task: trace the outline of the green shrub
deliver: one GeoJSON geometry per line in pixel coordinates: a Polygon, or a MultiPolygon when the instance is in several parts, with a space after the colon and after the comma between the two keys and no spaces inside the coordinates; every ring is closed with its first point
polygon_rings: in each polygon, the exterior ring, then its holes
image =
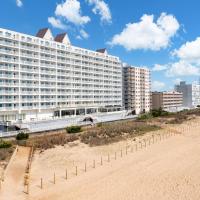
{"type": "Polygon", "coordinates": [[[78,133],[82,131],[81,128],[81,126],[71,126],[66,128],[67,133],[78,133]]]}
{"type": "Polygon", "coordinates": [[[27,133],[21,132],[17,134],[16,139],[17,140],[27,140],[29,138],[29,134],[27,133]]]}
{"type": "Polygon", "coordinates": [[[146,114],[142,114],[136,119],[141,120],[145,120],[153,118],[152,117],[151,113],[144,113],[146,114]]]}
{"type": "Polygon", "coordinates": [[[10,148],[12,145],[10,142],[2,140],[0,140],[0,148],[10,148]]]}
{"type": "Polygon", "coordinates": [[[97,127],[103,127],[103,123],[101,122],[97,124],[97,127]]]}

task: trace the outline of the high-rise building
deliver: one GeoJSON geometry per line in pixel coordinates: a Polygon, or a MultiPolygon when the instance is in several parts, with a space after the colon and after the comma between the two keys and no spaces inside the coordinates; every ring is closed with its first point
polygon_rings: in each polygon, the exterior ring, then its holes
{"type": "Polygon", "coordinates": [[[150,99],[151,84],[150,77],[150,72],[148,69],[124,65],[123,68],[123,95],[124,97],[123,101],[125,108],[126,109],[131,111],[136,114],[147,112],[149,112],[151,108],[150,99]]]}
{"type": "Polygon", "coordinates": [[[185,107],[189,107],[189,108],[193,107],[197,107],[195,106],[200,105],[200,83],[198,81],[194,82],[191,84],[186,84],[186,82],[185,81],[181,81],[179,85],[175,85],[175,90],[178,92],[182,92],[183,94],[183,106],[185,107]]]}
{"type": "Polygon", "coordinates": [[[122,109],[122,66],[119,58],[108,54],[105,49],[94,51],[76,47],[71,44],[67,34],[59,34],[54,38],[49,29],[43,29],[38,32],[36,37],[29,35],[11,31],[10,30],[0,29],[0,117],[0,121],[13,121],[22,120],[45,119],[53,118],[58,116],[86,114],[95,112],[116,111],[122,109]]]}
{"type": "Polygon", "coordinates": [[[178,92],[173,91],[170,91],[166,92],[152,92],[152,109],[157,109],[161,108],[165,110],[172,111],[173,109],[176,110],[182,106],[183,100],[183,94],[178,92]]]}
{"type": "Polygon", "coordinates": [[[175,85],[175,91],[180,92],[183,94],[183,106],[186,107],[192,107],[192,84],[186,84],[186,82],[185,81],[181,81],[179,85],[175,85]]]}
{"type": "Polygon", "coordinates": [[[193,107],[195,107],[200,106],[200,83],[197,81],[196,81],[192,83],[192,103],[193,107]]]}

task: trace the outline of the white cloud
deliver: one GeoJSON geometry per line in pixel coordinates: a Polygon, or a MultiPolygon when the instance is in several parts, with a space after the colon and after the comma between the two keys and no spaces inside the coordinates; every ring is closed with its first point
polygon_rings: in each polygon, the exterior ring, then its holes
{"type": "Polygon", "coordinates": [[[178,57],[182,60],[183,60],[193,63],[199,63],[200,65],[200,38],[199,36],[196,40],[189,42],[187,42],[181,46],[178,50],[175,50],[172,54],[178,57]]]}
{"type": "Polygon", "coordinates": [[[174,63],[170,64],[168,69],[166,72],[166,76],[170,77],[181,76],[199,76],[200,74],[200,38],[199,36],[196,40],[189,42],[187,42],[180,47],[180,48],[173,51],[172,54],[178,58],[178,61],[174,63]]]}
{"type": "Polygon", "coordinates": [[[165,85],[166,86],[164,82],[157,81],[153,81],[152,84],[152,91],[159,91],[163,89],[164,87],[165,89],[165,85]]]}
{"type": "Polygon", "coordinates": [[[183,79],[177,78],[176,79],[172,81],[176,84],[180,84],[180,83],[182,80],[183,79]]]}
{"type": "Polygon", "coordinates": [[[136,23],[131,23],[127,24],[123,31],[121,33],[114,35],[114,36],[109,44],[114,45],[118,45],[122,46],[128,50],[144,49],[147,50],[147,49],[155,51],[168,47],[171,41],[171,38],[176,34],[180,27],[179,23],[176,18],[172,15],[167,15],[166,13],[162,13],[160,17],[155,22],[154,19],[154,15],[146,15],[146,14],[142,16],[140,21],[136,23]]]}
{"type": "Polygon", "coordinates": [[[170,64],[169,68],[166,72],[166,76],[170,77],[181,76],[199,76],[200,74],[200,68],[197,66],[185,61],[181,60],[175,63],[170,64]]]}
{"type": "Polygon", "coordinates": [[[55,12],[55,15],[58,17],[62,17],[67,21],[72,23],[76,25],[83,25],[88,23],[89,21],[90,23],[90,17],[88,16],[82,16],[80,4],[80,2],[76,0],[64,0],[66,1],[62,3],[57,5],[55,12]]]}
{"type": "Polygon", "coordinates": [[[80,31],[80,36],[81,34],[82,38],[86,39],[89,38],[89,34],[85,31],[82,29],[80,31]]]}
{"type": "Polygon", "coordinates": [[[107,4],[102,0],[86,0],[90,5],[94,5],[94,8],[92,10],[94,14],[99,14],[101,18],[100,18],[102,22],[112,23],[110,22],[112,22],[112,18],[110,9],[108,5],[109,4],[107,4]]]}
{"type": "Polygon", "coordinates": [[[22,7],[23,5],[23,4],[22,0],[16,0],[16,3],[18,7],[22,7]]]}
{"type": "Polygon", "coordinates": [[[57,19],[53,17],[49,17],[48,20],[49,23],[55,28],[64,29],[62,30],[67,29],[67,26],[65,24],[64,25],[60,19],[57,19]]]}
{"type": "Polygon", "coordinates": [[[85,30],[81,29],[80,32],[80,34],[76,36],[76,39],[82,40],[83,39],[88,39],[89,37],[89,35],[85,30]]]}
{"type": "Polygon", "coordinates": [[[152,67],[152,71],[162,71],[167,69],[167,65],[163,65],[155,64],[153,68],[152,67]]]}

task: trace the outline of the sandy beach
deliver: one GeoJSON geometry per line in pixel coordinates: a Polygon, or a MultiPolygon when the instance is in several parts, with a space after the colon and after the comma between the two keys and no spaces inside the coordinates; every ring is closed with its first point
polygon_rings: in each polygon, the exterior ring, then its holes
{"type": "MultiPolygon", "coordinates": [[[[190,131],[187,124],[173,127],[174,129],[181,130],[182,134],[174,134],[176,135],[156,142],[145,148],[143,142],[143,148],[136,151],[133,141],[124,141],[110,145],[90,148],[86,145],[77,143],[71,146],[59,147],[45,151],[44,153],[36,154],[32,165],[31,184],[31,199],[52,200],[72,199],[83,200],[101,199],[129,200],[136,199],[143,200],[164,199],[196,200],[200,199],[200,130],[195,121],[190,126],[190,131]],[[43,177],[43,189],[40,189],[40,178],[43,177]],[[68,180],[65,180],[65,171],[67,167],[68,173],[68,180]],[[84,163],[87,162],[87,173],[84,172],[84,163]],[[103,156],[103,167],[101,164],[100,157],[103,156]],[[127,155],[124,147],[129,146],[127,155]],[[56,183],[54,183],[54,171],[56,175],[56,183]],[[76,176],[76,165],[78,169],[78,176],[76,176]],[[93,160],[95,160],[95,168],[93,168],[93,160]],[[117,158],[115,161],[115,152],[117,152],[117,158]],[[110,161],[108,161],[108,152],[110,155],[110,161]],[[121,158],[121,149],[123,149],[123,154],[121,158]],[[130,149],[132,145],[134,149],[130,149]]],[[[150,134],[143,137],[148,138],[150,134]]]]}
{"type": "Polygon", "coordinates": [[[158,131],[155,133],[149,133],[134,140],[128,140],[104,146],[90,147],[79,142],[70,143],[64,146],[58,146],[55,148],[47,150],[43,152],[36,151],[34,157],[31,170],[31,178],[30,182],[29,195],[24,193],[19,195],[16,199],[43,200],[64,200],[68,199],[73,200],[134,200],[153,200],[157,199],[162,200],[200,200],[200,120],[194,120],[180,125],[171,125],[167,127],[177,131],[170,135],[167,129],[158,131]],[[154,142],[151,135],[155,135],[154,142]],[[42,179],[42,189],[41,186],[41,177],[42,179]],[[66,175],[66,168],[67,170],[67,178],[66,175]]]}

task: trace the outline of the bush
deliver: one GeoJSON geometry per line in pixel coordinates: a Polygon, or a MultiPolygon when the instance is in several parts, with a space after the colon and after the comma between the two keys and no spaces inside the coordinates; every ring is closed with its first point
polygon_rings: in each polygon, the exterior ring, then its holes
{"type": "Polygon", "coordinates": [[[40,148],[38,149],[44,150],[48,149],[53,148],[57,145],[59,145],[63,146],[68,143],[79,139],[78,135],[67,135],[63,133],[59,133],[61,134],[49,135],[45,135],[38,137],[34,138],[30,138],[28,142],[27,141],[27,146],[33,146],[33,144],[35,148],[40,148]]]}
{"type": "Polygon", "coordinates": [[[97,123],[97,127],[103,127],[103,123],[101,122],[99,123],[97,123]]]}
{"type": "Polygon", "coordinates": [[[29,134],[27,133],[21,132],[17,134],[16,139],[17,140],[27,140],[29,138],[29,134]]]}
{"type": "Polygon", "coordinates": [[[145,120],[153,118],[152,117],[151,113],[146,113],[141,115],[136,119],[141,120],[145,120]]]}
{"type": "Polygon", "coordinates": [[[135,136],[143,134],[150,131],[155,131],[159,129],[160,129],[160,127],[151,125],[149,125],[145,122],[140,122],[142,121],[137,122],[133,121],[121,121],[123,122],[119,122],[105,123],[102,127],[94,129],[91,129],[84,133],[85,134],[80,134],[80,141],[91,146],[104,145],[119,141],[125,139],[135,137],[135,136]]]}
{"type": "Polygon", "coordinates": [[[13,145],[9,142],[7,141],[0,140],[0,148],[9,148],[13,145]]]}
{"type": "Polygon", "coordinates": [[[78,133],[82,131],[81,128],[81,126],[71,126],[66,128],[67,133],[78,133]]]}

